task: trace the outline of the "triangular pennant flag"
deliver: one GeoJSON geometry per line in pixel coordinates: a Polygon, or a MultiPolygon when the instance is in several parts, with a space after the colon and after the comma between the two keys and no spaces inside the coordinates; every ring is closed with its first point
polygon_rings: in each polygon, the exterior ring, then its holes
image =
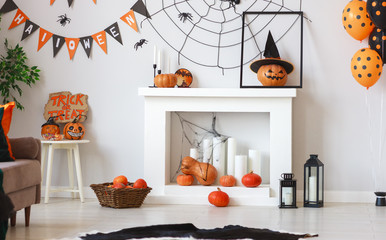
{"type": "Polygon", "coordinates": [[[56,0],[50,0],[50,5],[52,5],[55,1],[56,0]]]}
{"type": "Polygon", "coordinates": [[[50,32],[42,28],[40,28],[39,35],[38,50],[36,51],[38,51],[45,45],[48,40],[52,37],[53,33],[50,32]]]}
{"type": "Polygon", "coordinates": [[[68,0],[69,7],[72,5],[73,1],[74,0],[68,0]]]}
{"type": "Polygon", "coordinates": [[[137,32],[138,32],[138,30],[136,21],[135,17],[134,12],[135,11],[131,10],[130,11],[121,17],[120,19],[125,22],[137,32]]]}
{"type": "Polygon", "coordinates": [[[132,7],[131,9],[140,14],[146,17],[151,19],[151,17],[149,13],[148,12],[146,7],[142,1],[143,0],[138,0],[132,7]]]}
{"type": "Polygon", "coordinates": [[[9,28],[10,29],[11,29],[23,23],[28,19],[30,19],[19,9],[18,9],[16,14],[9,28]]]}
{"type": "Polygon", "coordinates": [[[92,37],[97,44],[101,47],[103,51],[107,54],[107,48],[106,39],[106,35],[105,31],[102,31],[93,35],[92,36],[92,37]]]}
{"type": "Polygon", "coordinates": [[[89,59],[90,56],[93,40],[94,39],[90,36],[88,36],[86,37],[80,38],[80,41],[89,59]]]}
{"type": "Polygon", "coordinates": [[[106,32],[110,35],[121,44],[123,45],[121,36],[118,24],[117,23],[116,21],[115,23],[111,25],[107,28],[105,29],[105,33],[106,32]]]}
{"type": "Polygon", "coordinates": [[[93,0],[95,4],[96,4],[96,0],[93,0]]]}
{"type": "Polygon", "coordinates": [[[40,27],[36,24],[27,19],[25,25],[23,32],[22,38],[21,41],[22,41],[29,36],[39,28],[40,27]]]}
{"type": "Polygon", "coordinates": [[[16,4],[12,1],[14,0],[6,0],[6,1],[3,5],[0,10],[0,14],[3,13],[7,13],[14,10],[18,8],[16,4]]]}
{"type": "Polygon", "coordinates": [[[54,33],[53,38],[53,56],[54,58],[62,47],[65,42],[65,38],[61,36],[55,35],[54,33]]]}
{"type": "Polygon", "coordinates": [[[77,48],[79,42],[79,38],[65,38],[66,43],[70,57],[70,60],[72,60],[77,48]]]}

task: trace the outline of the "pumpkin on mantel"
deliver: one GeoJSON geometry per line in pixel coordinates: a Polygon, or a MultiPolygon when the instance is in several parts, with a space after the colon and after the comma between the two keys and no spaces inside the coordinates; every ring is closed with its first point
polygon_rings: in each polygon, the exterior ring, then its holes
{"type": "Polygon", "coordinates": [[[268,65],[264,65],[260,67],[257,73],[257,77],[260,82],[261,82],[263,86],[283,86],[286,84],[288,75],[286,71],[283,66],[276,64],[272,64],[268,65]]]}
{"type": "Polygon", "coordinates": [[[182,173],[186,174],[190,174],[194,176],[201,185],[207,186],[213,184],[217,177],[217,172],[216,168],[212,165],[208,163],[200,162],[191,157],[187,156],[182,159],[181,168],[182,173]]]}
{"type": "Polygon", "coordinates": [[[157,74],[159,75],[155,76],[154,81],[155,86],[159,88],[174,88],[177,83],[177,78],[175,74],[157,74]]]}

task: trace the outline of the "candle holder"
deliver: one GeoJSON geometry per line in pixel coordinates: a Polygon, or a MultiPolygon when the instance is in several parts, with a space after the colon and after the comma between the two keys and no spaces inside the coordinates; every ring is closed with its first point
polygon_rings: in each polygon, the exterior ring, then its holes
{"type": "Polygon", "coordinates": [[[377,206],[386,206],[386,192],[374,192],[377,197],[376,202],[375,206],[376,205],[377,206]]]}
{"type": "Polygon", "coordinates": [[[282,179],[280,179],[280,203],[279,208],[297,208],[296,203],[296,179],[293,179],[294,175],[295,174],[289,173],[284,173],[282,174],[281,175],[282,179]]]}
{"type": "Polygon", "coordinates": [[[161,74],[161,70],[159,68],[158,73],[159,74],[161,74]]]}
{"type": "Polygon", "coordinates": [[[157,64],[153,64],[154,78],[156,76],[156,72],[157,64]]]}
{"type": "Polygon", "coordinates": [[[306,162],[304,166],[304,207],[314,207],[316,208],[323,207],[324,199],[324,165],[318,158],[318,154],[311,154],[309,159],[306,162]]]}

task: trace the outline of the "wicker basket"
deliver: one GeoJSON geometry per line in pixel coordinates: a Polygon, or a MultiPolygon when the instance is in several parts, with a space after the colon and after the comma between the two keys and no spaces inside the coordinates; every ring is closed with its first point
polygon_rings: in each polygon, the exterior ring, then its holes
{"type": "MultiPolygon", "coordinates": [[[[103,183],[101,184],[91,184],[90,186],[94,191],[99,201],[101,206],[116,208],[136,208],[141,206],[147,195],[153,188],[148,187],[144,189],[145,188],[127,188],[119,189],[107,187],[113,183],[103,183]]],[[[134,183],[128,183],[132,186],[134,183]]]]}

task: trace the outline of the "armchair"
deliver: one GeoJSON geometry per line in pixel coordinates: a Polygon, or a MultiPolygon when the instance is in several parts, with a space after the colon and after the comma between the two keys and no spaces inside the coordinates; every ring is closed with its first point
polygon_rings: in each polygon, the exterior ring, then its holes
{"type": "Polygon", "coordinates": [[[41,159],[41,147],[40,140],[30,137],[24,138],[10,138],[10,143],[13,154],[15,158],[15,161],[9,162],[0,162],[0,168],[3,172],[3,188],[6,195],[8,195],[14,205],[15,212],[11,217],[11,226],[15,226],[16,222],[16,212],[24,208],[25,210],[25,226],[29,226],[31,205],[40,203],[41,191],[41,169],[40,165],[41,159]]]}

